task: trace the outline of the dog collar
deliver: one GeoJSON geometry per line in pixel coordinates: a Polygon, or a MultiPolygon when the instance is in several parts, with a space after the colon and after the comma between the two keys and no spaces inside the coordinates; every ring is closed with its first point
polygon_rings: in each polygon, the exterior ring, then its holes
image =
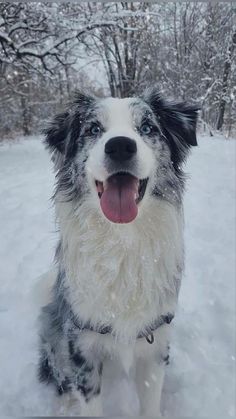
{"type": "MultiPolygon", "coordinates": [[[[174,314],[170,313],[165,314],[167,315],[162,315],[155,321],[148,326],[142,331],[137,335],[137,339],[145,337],[148,343],[151,344],[154,342],[154,336],[153,334],[157,329],[165,324],[170,324],[174,317],[174,314]]],[[[73,316],[73,322],[75,327],[82,331],[86,331],[86,330],[95,332],[101,334],[114,334],[113,331],[112,326],[106,326],[94,327],[89,321],[85,324],[84,324],[78,320],[79,319],[74,317],[76,316],[73,316]]]]}

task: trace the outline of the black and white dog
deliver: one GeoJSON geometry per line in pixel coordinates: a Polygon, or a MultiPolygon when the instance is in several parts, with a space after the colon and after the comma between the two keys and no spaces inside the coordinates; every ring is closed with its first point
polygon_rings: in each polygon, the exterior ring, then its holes
{"type": "Polygon", "coordinates": [[[184,103],[166,102],[155,89],[145,93],[142,97],[101,99],[77,93],[74,101],[67,111],[57,116],[46,132],[46,144],[51,152],[56,171],[57,184],[54,199],[60,234],[60,239],[56,253],[57,278],[53,290],[51,302],[43,308],[41,316],[41,350],[39,376],[41,380],[55,385],[59,394],[70,392],[80,400],[81,416],[102,415],[101,391],[103,371],[109,358],[119,362],[126,372],[134,370],[140,402],[140,412],[143,416],[160,414],[160,402],[164,373],[164,366],[168,359],[168,339],[171,321],[175,312],[183,267],[183,214],[182,201],[184,186],[183,163],[191,146],[196,146],[196,127],[198,108],[184,103]]]}

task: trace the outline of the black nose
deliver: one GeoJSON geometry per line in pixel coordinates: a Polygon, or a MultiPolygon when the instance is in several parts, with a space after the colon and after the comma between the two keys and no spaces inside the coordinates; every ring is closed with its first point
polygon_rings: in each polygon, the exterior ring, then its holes
{"type": "Polygon", "coordinates": [[[105,152],[112,160],[116,161],[120,161],[120,162],[131,159],[137,151],[137,146],[135,141],[127,137],[124,137],[121,136],[112,138],[106,143],[105,148],[105,152]]]}

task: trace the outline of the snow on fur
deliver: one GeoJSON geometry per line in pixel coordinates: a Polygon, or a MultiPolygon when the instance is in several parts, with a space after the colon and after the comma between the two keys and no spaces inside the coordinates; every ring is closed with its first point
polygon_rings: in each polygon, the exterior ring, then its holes
{"type": "MultiPolygon", "coordinates": [[[[162,411],[168,416],[200,416],[224,417],[234,416],[235,372],[234,344],[235,340],[235,287],[234,283],[235,269],[235,142],[217,138],[202,137],[189,160],[187,170],[191,176],[188,181],[185,199],[186,231],[186,268],[181,290],[178,312],[173,323],[173,332],[171,348],[171,361],[167,371],[164,388],[162,411]]],[[[37,316],[45,291],[37,277],[49,269],[53,255],[57,237],[50,197],[52,193],[53,175],[48,156],[38,138],[31,138],[15,144],[4,144],[0,146],[0,224],[1,234],[0,251],[1,271],[0,304],[0,359],[1,364],[0,387],[0,411],[2,415],[23,416],[38,415],[75,415],[79,413],[73,406],[69,408],[66,401],[55,410],[58,403],[53,390],[38,383],[36,375],[38,356],[37,316]]],[[[138,404],[132,380],[121,374],[112,386],[108,376],[105,381],[106,413],[116,415],[137,412],[138,404]],[[126,402],[120,407],[120,394],[126,402]]]]}

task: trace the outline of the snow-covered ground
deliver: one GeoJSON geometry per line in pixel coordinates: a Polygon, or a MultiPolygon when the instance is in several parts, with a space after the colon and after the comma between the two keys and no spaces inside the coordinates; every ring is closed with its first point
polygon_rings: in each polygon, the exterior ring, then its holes
{"type": "MultiPolygon", "coordinates": [[[[214,138],[202,137],[199,142],[200,146],[194,149],[187,166],[190,175],[185,200],[186,222],[186,272],[181,291],[179,309],[174,322],[170,364],[167,368],[163,397],[162,410],[168,417],[201,416],[219,418],[235,415],[235,212],[235,140],[227,141],[222,138],[214,138]]],[[[38,276],[48,270],[52,260],[56,239],[56,235],[50,198],[52,191],[53,177],[48,156],[38,138],[31,138],[14,144],[0,144],[0,261],[1,265],[0,308],[0,414],[16,416],[43,416],[56,414],[54,408],[57,403],[53,390],[38,383],[36,377],[37,353],[37,339],[36,320],[39,308],[31,296],[38,276]]],[[[122,406],[125,412],[135,412],[136,408],[133,386],[125,377],[121,376],[112,388],[107,384],[108,401],[106,405],[106,412],[112,416],[121,414],[121,392],[126,399],[122,406]]],[[[61,414],[70,415],[61,406],[61,414]]]]}

